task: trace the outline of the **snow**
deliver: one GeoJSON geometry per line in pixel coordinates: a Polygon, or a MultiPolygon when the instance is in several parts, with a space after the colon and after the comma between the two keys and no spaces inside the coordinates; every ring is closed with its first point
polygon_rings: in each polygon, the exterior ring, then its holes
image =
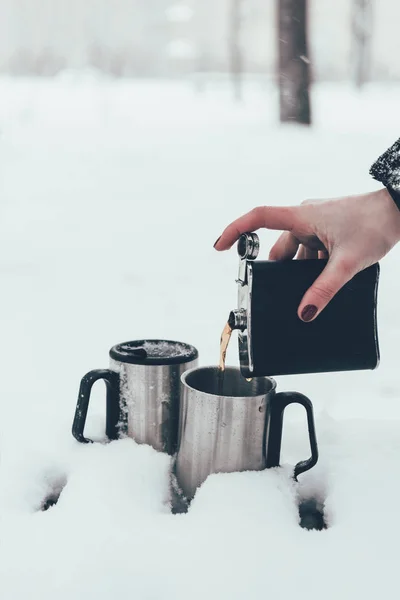
{"type": "MultiPolygon", "coordinates": [[[[281,470],[211,476],[199,491],[188,514],[171,516],[168,504],[169,458],[127,439],[108,444],[78,445],[70,433],[80,379],[90,369],[108,366],[108,348],[129,339],[158,338],[190,343],[199,349],[201,365],[218,363],[220,331],[236,302],[237,250],[218,255],[211,246],[229,221],[260,203],[297,203],[305,198],[333,196],[378,188],[368,175],[369,164],[400,135],[399,87],[372,87],[359,94],[336,84],[314,89],[314,128],[277,127],[275,93],[266,86],[250,86],[243,106],[233,104],[225,87],[215,84],[199,95],[188,84],[110,80],[91,73],[84,77],[71,74],[51,80],[0,79],[0,272],[2,284],[0,358],[3,370],[0,410],[0,599],[5,600],[66,598],[203,599],[318,599],[394,597],[398,595],[397,567],[400,532],[400,391],[397,350],[400,342],[398,247],[382,263],[378,313],[381,361],[378,371],[277,378],[279,390],[295,389],[310,396],[314,404],[320,451],[319,465],[292,484],[289,466],[309,455],[304,415],[300,406],[287,409],[281,470]],[[311,497],[325,504],[326,531],[307,531],[298,527],[298,499],[311,497]],[[62,490],[58,503],[43,512],[40,506],[62,490]]],[[[101,439],[104,429],[104,387],[96,384],[86,434],[101,439]]],[[[277,234],[261,232],[261,256],[277,234]]],[[[235,337],[227,354],[227,364],[238,364],[235,337]]]]}
{"type": "Polygon", "coordinates": [[[178,343],[172,344],[168,341],[146,341],[143,345],[143,347],[149,356],[154,357],[183,357],[181,358],[189,357],[192,353],[192,348],[183,344],[178,343]]]}

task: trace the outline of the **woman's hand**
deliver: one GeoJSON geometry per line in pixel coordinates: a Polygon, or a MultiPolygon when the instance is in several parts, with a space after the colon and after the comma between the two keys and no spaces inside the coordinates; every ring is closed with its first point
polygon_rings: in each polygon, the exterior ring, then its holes
{"type": "Polygon", "coordinates": [[[298,259],[319,258],[329,258],[327,265],[321,274],[304,295],[298,309],[298,315],[304,321],[311,321],[320,313],[339,290],[344,285],[358,272],[377,262],[388,253],[400,239],[400,212],[385,188],[378,191],[361,195],[326,200],[306,201],[296,207],[258,207],[236,220],[226,228],[214,246],[219,251],[228,250],[242,234],[264,228],[284,231],[270,251],[269,260],[293,259],[296,255],[298,259]]]}

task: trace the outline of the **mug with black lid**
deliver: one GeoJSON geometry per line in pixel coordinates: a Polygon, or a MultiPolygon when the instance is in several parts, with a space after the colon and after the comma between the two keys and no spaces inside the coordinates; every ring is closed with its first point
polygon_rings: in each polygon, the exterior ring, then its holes
{"type": "Polygon", "coordinates": [[[101,379],[106,383],[106,434],[109,440],[117,439],[124,436],[132,437],[136,442],[150,445],[157,450],[171,455],[175,453],[177,444],[181,390],[181,375],[188,369],[197,366],[198,352],[193,346],[175,341],[150,339],[125,342],[112,347],[110,351],[110,368],[93,370],[86,374],[81,381],[72,432],[74,437],[80,442],[87,443],[92,441],[84,437],[84,431],[92,387],[95,382],[101,379]]]}

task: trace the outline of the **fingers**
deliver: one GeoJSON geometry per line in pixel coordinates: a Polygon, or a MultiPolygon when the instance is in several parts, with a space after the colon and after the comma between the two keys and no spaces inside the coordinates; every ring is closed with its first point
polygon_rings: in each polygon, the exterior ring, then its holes
{"type": "Polygon", "coordinates": [[[302,244],[299,250],[296,258],[299,260],[310,259],[318,259],[318,250],[311,249],[308,247],[302,244]]]}
{"type": "Polygon", "coordinates": [[[271,249],[269,255],[269,260],[280,260],[291,259],[295,256],[299,246],[299,242],[290,232],[285,232],[279,237],[277,241],[271,249]]]}
{"type": "Polygon", "coordinates": [[[358,271],[355,261],[346,257],[337,257],[333,256],[328,262],[321,274],[305,294],[298,308],[298,316],[305,322],[312,321],[327,305],[334,296],[358,271]]]}
{"type": "Polygon", "coordinates": [[[263,207],[258,207],[236,220],[227,227],[215,244],[214,248],[219,251],[226,250],[230,248],[238,239],[242,233],[258,230],[261,226],[268,229],[292,231],[294,225],[297,207],[263,207]]]}

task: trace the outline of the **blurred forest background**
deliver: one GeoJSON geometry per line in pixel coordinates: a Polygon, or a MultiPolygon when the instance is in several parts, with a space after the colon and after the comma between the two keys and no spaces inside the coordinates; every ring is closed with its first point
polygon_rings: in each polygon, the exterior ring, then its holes
{"type": "Polygon", "coordinates": [[[43,0],[34,3],[30,0],[3,0],[0,6],[0,72],[20,76],[53,76],[64,70],[90,70],[113,77],[191,78],[199,92],[211,83],[230,80],[235,100],[242,100],[244,83],[249,80],[279,82],[281,122],[292,121],[307,124],[313,122],[308,89],[312,81],[352,81],[359,88],[369,81],[392,81],[400,79],[400,61],[394,59],[398,54],[398,25],[400,17],[400,2],[392,0],[232,0],[150,0],[43,0]]]}
{"type": "Polygon", "coordinates": [[[278,13],[301,11],[301,5],[307,5],[308,46],[313,78],[319,81],[359,79],[400,80],[400,61],[393,59],[399,55],[398,26],[400,19],[400,2],[393,0],[301,0],[178,0],[72,0],[3,0],[0,4],[0,71],[16,75],[53,75],[66,68],[80,69],[95,68],[114,76],[179,77],[195,74],[223,75],[236,70],[253,76],[275,77],[277,62],[278,13]]]}

